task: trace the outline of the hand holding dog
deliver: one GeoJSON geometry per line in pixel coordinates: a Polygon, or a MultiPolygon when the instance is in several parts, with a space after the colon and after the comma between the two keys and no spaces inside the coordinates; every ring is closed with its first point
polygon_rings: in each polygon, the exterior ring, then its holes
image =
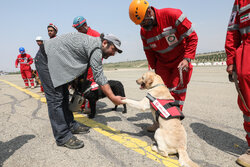
{"type": "Polygon", "coordinates": [[[122,98],[123,99],[125,98],[120,96],[115,96],[110,87],[109,84],[104,85],[100,86],[100,87],[105,95],[116,105],[125,104],[122,102],[122,98]]]}
{"type": "Polygon", "coordinates": [[[125,100],[127,98],[119,96],[115,96],[113,97],[111,98],[113,99],[109,99],[116,105],[126,104],[126,102],[122,100],[125,100]]]}

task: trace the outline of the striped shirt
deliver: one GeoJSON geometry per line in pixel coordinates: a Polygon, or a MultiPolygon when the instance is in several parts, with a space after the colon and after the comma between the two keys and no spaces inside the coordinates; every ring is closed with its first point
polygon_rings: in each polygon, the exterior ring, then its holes
{"type": "Polygon", "coordinates": [[[90,65],[93,71],[94,78],[98,85],[104,85],[108,83],[106,77],[104,76],[102,64],[102,51],[101,49],[102,45],[100,37],[92,37],[88,35],[82,33],[76,32],[74,33],[68,33],[46,41],[44,41],[45,52],[46,52],[48,59],[48,66],[52,81],[55,88],[62,85],[67,83],[75,79],[87,71],[87,64],[91,53],[96,47],[100,48],[94,51],[91,57],[90,61],[90,65]]]}

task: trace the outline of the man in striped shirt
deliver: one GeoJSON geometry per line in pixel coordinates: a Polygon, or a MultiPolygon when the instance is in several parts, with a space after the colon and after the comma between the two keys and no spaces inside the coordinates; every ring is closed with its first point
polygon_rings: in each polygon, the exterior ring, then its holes
{"type": "Polygon", "coordinates": [[[58,146],[64,146],[73,149],[84,147],[83,141],[77,139],[73,134],[85,133],[89,132],[89,128],[79,124],[74,120],[72,112],[68,110],[69,94],[67,84],[81,75],[87,72],[88,61],[93,71],[94,78],[98,85],[100,85],[101,89],[112,102],[117,105],[122,104],[122,97],[114,95],[103,73],[102,62],[102,58],[106,59],[111,56],[114,56],[116,52],[120,53],[123,51],[120,49],[121,41],[112,34],[102,35],[99,37],[93,37],[77,32],[62,35],[52,39],[44,41],[44,45],[41,46],[36,56],[35,64],[43,86],[47,102],[50,121],[55,139],[58,146]]]}
{"type": "MultiPolygon", "coordinates": [[[[161,76],[165,84],[171,91],[172,96],[175,98],[176,102],[179,102],[180,108],[182,110],[186,95],[187,85],[191,79],[192,71],[192,66],[190,61],[195,58],[196,49],[198,40],[196,33],[192,28],[192,24],[179,9],[167,8],[161,9],[157,9],[149,5],[149,3],[145,0],[133,0],[130,5],[129,10],[129,15],[131,20],[137,25],[141,25],[141,37],[143,44],[145,53],[149,64],[152,69],[154,69],[157,74],[161,76]],[[181,80],[181,76],[183,76],[183,86],[178,86],[181,80]]],[[[150,127],[148,127],[148,131],[155,131],[158,127],[155,122],[154,125],[150,127]]]]}

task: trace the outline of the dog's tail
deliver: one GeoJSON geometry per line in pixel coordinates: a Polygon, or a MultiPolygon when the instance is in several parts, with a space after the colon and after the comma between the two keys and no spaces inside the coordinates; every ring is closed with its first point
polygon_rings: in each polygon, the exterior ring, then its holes
{"type": "Polygon", "coordinates": [[[189,157],[186,150],[184,149],[179,149],[178,151],[179,157],[179,161],[182,166],[189,167],[199,167],[199,165],[192,161],[189,157]]]}

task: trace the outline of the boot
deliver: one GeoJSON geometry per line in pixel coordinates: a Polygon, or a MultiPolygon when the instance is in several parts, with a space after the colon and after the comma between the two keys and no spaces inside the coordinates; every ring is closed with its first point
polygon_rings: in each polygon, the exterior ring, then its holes
{"type": "Polygon", "coordinates": [[[250,167],[250,149],[248,149],[245,154],[244,154],[239,157],[238,158],[236,161],[236,162],[244,167],[250,167]]]}
{"type": "Polygon", "coordinates": [[[150,132],[155,132],[157,128],[158,130],[159,126],[159,123],[158,122],[154,122],[153,125],[152,125],[148,127],[147,126],[147,131],[150,132]]]}
{"type": "Polygon", "coordinates": [[[71,138],[63,145],[62,146],[72,149],[78,149],[84,147],[84,145],[83,141],[82,141],[78,139],[74,136],[71,137],[73,138],[71,138]]]}

